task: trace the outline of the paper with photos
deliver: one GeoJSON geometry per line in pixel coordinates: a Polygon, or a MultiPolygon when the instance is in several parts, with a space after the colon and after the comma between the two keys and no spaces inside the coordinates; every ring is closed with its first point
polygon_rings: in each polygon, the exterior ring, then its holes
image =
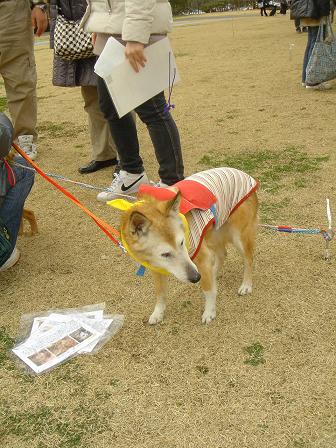
{"type": "Polygon", "coordinates": [[[96,343],[101,337],[104,332],[97,330],[87,323],[89,319],[83,320],[78,319],[61,322],[47,331],[41,333],[38,331],[31,334],[29,338],[11,350],[36,373],[40,373],[53,367],[61,363],[92,343],[96,343]]]}
{"type": "Polygon", "coordinates": [[[110,37],[95,65],[95,72],[104,79],[119,116],[123,116],[162,91],[169,88],[174,78],[175,85],[180,79],[172,49],[168,38],[166,37],[146,47],[144,51],[147,61],[145,67],[141,68],[139,72],[135,72],[128,61],[125,56],[125,48],[122,44],[112,37],[110,37]]]}

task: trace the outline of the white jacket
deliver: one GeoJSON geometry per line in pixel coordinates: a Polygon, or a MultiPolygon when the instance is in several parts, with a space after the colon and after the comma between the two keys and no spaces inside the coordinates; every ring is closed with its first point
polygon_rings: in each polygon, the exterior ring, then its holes
{"type": "Polygon", "coordinates": [[[87,0],[88,6],[80,25],[88,32],[95,32],[108,34],[121,35],[124,41],[133,41],[147,44],[151,34],[165,34],[171,31],[173,21],[171,7],[168,0],[87,0]]]}

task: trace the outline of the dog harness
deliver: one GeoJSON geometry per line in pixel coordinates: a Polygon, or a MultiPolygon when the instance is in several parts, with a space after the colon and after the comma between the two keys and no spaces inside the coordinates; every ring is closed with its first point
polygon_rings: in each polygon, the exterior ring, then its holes
{"type": "MultiPolygon", "coordinates": [[[[226,167],[221,168],[215,168],[194,174],[179,182],[174,185],[181,192],[181,199],[180,212],[184,215],[189,212],[193,218],[188,220],[189,224],[189,254],[190,258],[195,258],[199,250],[206,231],[211,225],[215,225],[216,229],[220,228],[227,220],[232,213],[259,187],[259,182],[246,173],[237,169],[226,167]]],[[[166,188],[159,188],[144,184],[140,188],[138,196],[148,195],[160,200],[168,200],[174,197],[177,193],[166,188]]]]}

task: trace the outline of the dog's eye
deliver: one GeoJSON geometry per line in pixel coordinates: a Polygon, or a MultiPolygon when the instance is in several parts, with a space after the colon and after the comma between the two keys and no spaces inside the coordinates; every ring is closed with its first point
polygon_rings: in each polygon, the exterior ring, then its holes
{"type": "Polygon", "coordinates": [[[162,253],[161,256],[165,258],[169,258],[171,255],[171,253],[167,252],[166,253],[162,253]]]}

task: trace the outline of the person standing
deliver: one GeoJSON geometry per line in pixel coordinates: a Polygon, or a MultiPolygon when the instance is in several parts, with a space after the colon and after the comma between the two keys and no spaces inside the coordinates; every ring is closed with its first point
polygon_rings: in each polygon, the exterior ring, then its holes
{"type": "MultiPolygon", "coordinates": [[[[172,13],[169,1],[163,0],[88,0],[88,7],[82,21],[82,25],[86,31],[96,33],[95,52],[100,54],[110,36],[113,36],[125,45],[125,55],[136,73],[145,66],[146,62],[144,51],[145,46],[165,37],[172,28],[172,13]]],[[[131,113],[119,118],[116,110],[103,79],[98,76],[98,93],[101,110],[108,121],[112,135],[116,144],[120,162],[121,170],[106,190],[98,194],[97,199],[104,202],[119,196],[137,192],[141,183],[149,183],[140,154],[139,143],[135,123],[131,113]]],[[[178,129],[167,107],[164,92],[161,92],[141,105],[135,108],[135,112],[146,125],[152,141],[159,166],[160,185],[172,185],[184,178],[184,168],[178,129]]]]}
{"type": "Polygon", "coordinates": [[[331,89],[331,85],[324,82],[319,84],[311,85],[306,83],[306,71],[309,60],[316,41],[319,29],[321,23],[325,23],[330,13],[330,0],[314,0],[313,2],[308,0],[291,0],[291,8],[294,19],[300,19],[300,24],[304,27],[308,27],[308,38],[303,60],[302,75],[302,86],[308,89],[321,90],[327,90],[331,89]]]}
{"type": "Polygon", "coordinates": [[[258,3],[258,7],[260,8],[260,15],[263,16],[263,15],[268,16],[267,11],[266,13],[266,8],[269,4],[267,0],[262,0],[262,1],[258,3]]]}
{"type": "Polygon", "coordinates": [[[37,156],[37,148],[36,144],[37,136],[36,126],[37,118],[37,110],[36,87],[37,80],[34,53],[34,31],[38,37],[47,29],[48,23],[46,11],[47,5],[40,1],[18,0],[0,0],[0,73],[3,78],[8,104],[9,111],[14,124],[14,137],[25,152],[34,160],[37,156]]]}
{"type": "MultiPolygon", "coordinates": [[[[84,174],[91,173],[104,168],[116,165],[118,164],[116,148],[110,132],[109,126],[102,113],[99,106],[97,88],[97,76],[94,72],[94,65],[96,61],[96,56],[72,61],[66,60],[54,55],[53,66],[53,76],[52,81],[54,86],[69,87],[73,87],[80,86],[82,95],[84,102],[84,109],[88,115],[89,130],[92,148],[92,160],[84,166],[79,168],[79,173],[84,174]]],[[[50,7],[51,20],[50,39],[51,48],[54,48],[54,33],[56,21],[58,14],[62,15],[68,20],[79,21],[83,16],[87,5],[86,0],[50,0],[50,7]]]]}

